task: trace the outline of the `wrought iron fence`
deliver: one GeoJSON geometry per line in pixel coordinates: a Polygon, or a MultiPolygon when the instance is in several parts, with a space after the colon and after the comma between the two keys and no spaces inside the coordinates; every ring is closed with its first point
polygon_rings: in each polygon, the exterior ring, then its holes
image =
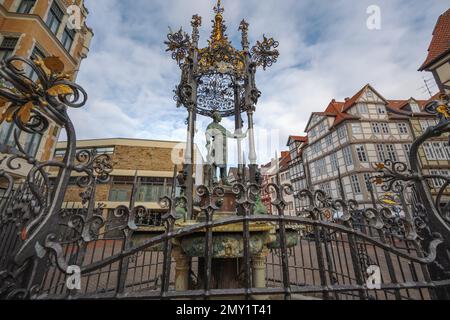
{"type": "Polygon", "coordinates": [[[398,215],[388,206],[361,209],[354,200],[331,199],[322,191],[303,190],[293,195],[308,204],[297,217],[285,216],[286,203],[283,197],[293,193],[291,185],[269,184],[266,191],[275,192],[276,197],[271,204],[277,209],[273,215],[254,215],[255,204],[262,191],[260,185],[248,183],[235,183],[232,187],[200,186],[190,195],[183,192],[179,197],[174,191],[177,186],[183,188],[183,178],[174,177],[172,193],[159,202],[166,212],[157,223],[147,216],[149,210],[136,204],[136,182],[128,206],[120,206],[104,217],[105,208],[94,201],[97,184],[107,181],[112,170],[109,156],[86,150],[76,152],[76,135],[66,108],[84,106],[87,96],[83,89],[68,80],[57,60],[36,61],[14,57],[0,63],[0,76],[7,85],[0,89],[0,98],[6,110],[1,120],[14,121],[21,131],[41,134],[47,129],[50,117],[66,129],[68,141],[63,160],[40,162],[26,153],[19,143],[19,131],[15,133],[16,151],[2,160],[5,169],[0,170],[0,180],[5,187],[0,207],[0,298],[7,299],[98,298],[135,299],[140,298],[153,299],[229,297],[263,299],[424,299],[449,298],[450,277],[449,256],[450,241],[449,206],[438,206],[444,189],[450,185],[448,177],[422,174],[417,159],[418,148],[427,139],[450,131],[449,101],[447,95],[427,106],[427,112],[436,114],[440,121],[412,145],[410,165],[388,161],[377,165],[379,173],[373,182],[383,184],[383,190],[397,193],[404,214],[398,215]],[[70,177],[73,172],[83,173],[76,183],[86,191],[81,194],[82,208],[64,206],[64,200],[70,177]],[[190,222],[182,213],[190,196],[200,198],[198,219],[190,222]],[[19,169],[18,160],[28,162],[32,167],[23,184],[17,186],[11,173],[19,169]],[[224,197],[232,195],[239,215],[224,216],[219,213],[224,197]],[[81,289],[68,288],[67,284],[72,276],[69,266],[80,266],[81,289]],[[437,178],[445,180],[436,200],[431,197],[426,180],[437,178]],[[32,82],[17,64],[27,65],[37,73],[38,81],[32,82]],[[48,168],[57,170],[57,178],[51,182],[48,168]],[[412,195],[413,201],[405,202],[405,194],[412,195]]]}

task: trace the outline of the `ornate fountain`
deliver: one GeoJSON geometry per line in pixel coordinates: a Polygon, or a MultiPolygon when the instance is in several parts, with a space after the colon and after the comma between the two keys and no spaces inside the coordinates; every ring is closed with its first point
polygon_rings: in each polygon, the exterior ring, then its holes
{"type": "MultiPolygon", "coordinates": [[[[219,0],[214,8],[213,28],[207,47],[199,48],[199,31],[202,21],[201,16],[195,15],[191,19],[192,33],[191,37],[180,28],[177,32],[170,32],[165,43],[181,70],[181,80],[175,91],[175,99],[178,107],[184,106],[188,110],[186,149],[184,161],[182,205],[186,208],[186,220],[177,222],[175,226],[182,228],[196,224],[200,221],[211,221],[216,218],[227,219],[237,215],[254,214],[253,205],[258,201],[258,192],[260,185],[255,147],[254,124],[254,114],[261,92],[256,88],[255,77],[257,67],[265,69],[275,63],[279,55],[278,42],[265,36],[251,48],[248,38],[249,24],[243,19],[238,29],[241,33],[241,50],[234,48],[227,36],[223,15],[224,9],[219,0]],[[213,120],[206,130],[207,146],[207,162],[205,178],[205,185],[194,191],[193,174],[193,150],[197,116],[211,117],[213,120]],[[230,186],[226,178],[228,139],[235,139],[237,144],[238,162],[238,183],[230,186]],[[246,137],[248,141],[249,181],[246,181],[244,159],[242,144],[246,137]],[[219,123],[224,117],[234,117],[235,127],[232,133],[219,123]],[[201,212],[198,215],[194,203],[196,196],[200,197],[199,208],[201,212]],[[244,133],[243,113],[247,115],[247,127],[244,133]],[[218,168],[221,172],[216,178],[218,168]]],[[[220,289],[239,287],[239,282],[247,280],[238,277],[241,271],[240,258],[247,254],[252,255],[253,280],[259,287],[264,287],[265,256],[269,245],[277,239],[275,226],[267,222],[254,222],[249,224],[249,248],[244,247],[243,223],[213,228],[211,239],[205,241],[205,230],[183,237],[177,242],[175,259],[177,263],[176,285],[179,290],[188,290],[188,265],[192,258],[199,258],[199,269],[205,262],[205,246],[212,245],[212,276],[215,287],[220,289]]]]}

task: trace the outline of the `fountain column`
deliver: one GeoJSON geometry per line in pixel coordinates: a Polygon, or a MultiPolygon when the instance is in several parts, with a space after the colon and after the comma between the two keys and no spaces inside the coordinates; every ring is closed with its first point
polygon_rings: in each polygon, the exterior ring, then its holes
{"type": "Polygon", "coordinates": [[[189,259],[182,251],[178,246],[173,249],[173,256],[175,260],[176,264],[175,271],[175,291],[187,291],[189,282],[189,259]]]}

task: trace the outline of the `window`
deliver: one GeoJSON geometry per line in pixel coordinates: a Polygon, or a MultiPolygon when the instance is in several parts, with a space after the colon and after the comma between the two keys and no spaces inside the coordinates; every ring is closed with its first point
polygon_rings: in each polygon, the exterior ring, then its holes
{"type": "Polygon", "coordinates": [[[24,149],[27,154],[33,157],[35,157],[37,153],[42,137],[42,136],[43,135],[35,133],[37,134],[27,134],[24,146],[24,149]]]}
{"type": "Polygon", "coordinates": [[[316,143],[311,146],[311,149],[314,154],[316,154],[320,152],[321,150],[321,145],[320,141],[316,143]]]}
{"type": "Polygon", "coordinates": [[[326,129],[325,124],[323,121],[318,125],[318,129],[320,133],[321,132],[325,130],[326,129]]]}
{"type": "Polygon", "coordinates": [[[364,146],[365,145],[358,145],[356,146],[356,150],[358,157],[359,161],[362,162],[366,162],[368,161],[366,152],[364,146]]]}
{"type": "Polygon", "coordinates": [[[300,163],[297,168],[298,172],[302,175],[304,174],[304,167],[302,163],[300,163]]]}
{"type": "Polygon", "coordinates": [[[369,98],[373,98],[373,94],[372,91],[368,90],[366,92],[366,97],[369,98]]]}
{"type": "Polygon", "coordinates": [[[328,196],[332,196],[331,189],[331,187],[330,182],[327,182],[323,184],[322,189],[328,196]]]}
{"type": "Polygon", "coordinates": [[[426,160],[436,160],[436,156],[433,149],[430,144],[430,143],[427,142],[423,144],[423,146],[426,158],[428,159],[426,160]]]}
{"type": "Polygon", "coordinates": [[[377,144],[376,147],[379,161],[383,163],[386,159],[385,148],[384,150],[384,145],[380,144],[377,144]]]}
{"type": "Polygon", "coordinates": [[[52,5],[49,12],[46,24],[55,35],[57,33],[60,26],[61,25],[64,14],[63,10],[62,10],[56,2],[57,1],[53,1],[52,5]]]}
{"type": "MultiPolygon", "coordinates": [[[[433,182],[433,186],[436,188],[441,188],[444,184],[446,181],[443,179],[438,178],[434,178],[432,180],[433,182]]],[[[449,176],[449,171],[447,170],[440,170],[442,171],[434,170],[430,170],[430,174],[433,175],[439,175],[447,177],[449,176]]]]}
{"type": "Polygon", "coordinates": [[[18,13],[22,13],[26,14],[30,13],[35,4],[36,0],[22,0],[17,10],[18,13]]]}
{"type": "Polygon", "coordinates": [[[338,162],[337,155],[338,154],[334,153],[330,155],[330,159],[332,170],[333,172],[334,170],[334,172],[338,170],[338,166],[339,166],[338,162]]]}
{"type": "MultiPolygon", "coordinates": [[[[92,152],[96,152],[96,154],[114,154],[115,150],[115,148],[113,147],[98,147],[96,148],[79,148],[78,147],[77,152],[83,150],[87,150],[92,152]]],[[[55,157],[60,156],[64,156],[65,154],[65,149],[57,149],[55,152],[55,157]]]]}
{"type": "Polygon", "coordinates": [[[55,149],[55,153],[54,156],[57,157],[61,157],[65,155],[65,150],[63,149],[57,149],[56,151],[55,149]]]}
{"type": "Polygon", "coordinates": [[[346,128],[344,124],[343,126],[339,127],[337,131],[338,137],[340,139],[345,139],[346,137],[346,128]]]}
{"type": "Polygon", "coordinates": [[[316,128],[312,128],[314,129],[311,129],[310,133],[309,133],[312,138],[314,138],[316,135],[316,128]]]}
{"type": "Polygon", "coordinates": [[[0,60],[4,60],[12,56],[13,53],[18,41],[18,38],[12,37],[5,37],[2,42],[0,46],[0,60]]]}
{"type": "Polygon", "coordinates": [[[409,158],[410,154],[411,146],[411,144],[405,144],[403,145],[406,157],[409,158]]]}
{"type": "Polygon", "coordinates": [[[432,144],[437,160],[447,160],[445,150],[445,146],[441,145],[441,143],[439,142],[433,142],[432,144]]]}
{"type": "Polygon", "coordinates": [[[445,154],[446,152],[447,159],[450,159],[450,145],[446,143],[444,143],[445,148],[444,148],[445,150],[445,154]]]}
{"type": "Polygon", "coordinates": [[[326,158],[324,158],[317,160],[315,163],[315,170],[316,175],[323,175],[327,174],[325,159],[326,158]]]}
{"type": "Polygon", "coordinates": [[[353,175],[352,177],[351,175],[351,181],[353,189],[356,195],[357,194],[361,194],[361,187],[359,181],[359,179],[357,175],[353,175]]]}
{"type": "Polygon", "coordinates": [[[384,114],[386,113],[386,109],[384,105],[379,105],[378,104],[377,109],[378,114],[384,114]]]}
{"type": "Polygon", "coordinates": [[[382,123],[381,125],[382,133],[387,134],[389,134],[389,127],[387,123],[382,123]]]}
{"type": "Polygon", "coordinates": [[[353,164],[353,161],[351,153],[351,146],[347,146],[347,147],[343,149],[343,152],[345,163],[348,166],[353,164]]]}
{"type": "Polygon", "coordinates": [[[397,162],[397,156],[396,154],[394,145],[386,145],[387,154],[388,158],[389,159],[395,162],[396,160],[397,162]]]}
{"type": "Polygon", "coordinates": [[[417,113],[421,112],[420,111],[420,109],[418,105],[419,104],[414,103],[410,103],[410,107],[412,112],[417,113]]]}
{"type": "Polygon", "coordinates": [[[402,134],[407,134],[408,132],[407,125],[404,123],[398,123],[399,133],[402,134]]]}
{"type": "MultiPolygon", "coordinates": [[[[35,46],[31,55],[31,59],[34,60],[43,59],[45,58],[45,54],[36,46],[35,46]]],[[[29,78],[36,82],[37,79],[37,75],[35,71],[34,73],[34,70],[30,68],[28,74],[29,78]]]]}
{"type": "Polygon", "coordinates": [[[382,131],[380,131],[380,127],[379,123],[372,123],[372,131],[374,134],[378,134],[382,131]]]}
{"type": "Polygon", "coordinates": [[[330,134],[325,137],[325,142],[327,147],[332,145],[332,134],[330,134]]]}
{"type": "Polygon", "coordinates": [[[67,27],[65,27],[62,37],[61,42],[66,50],[69,51],[71,50],[72,45],[74,41],[75,35],[75,30],[71,29],[70,29],[67,27]]]}
{"type": "Polygon", "coordinates": [[[373,187],[371,181],[371,174],[367,173],[366,174],[365,172],[364,177],[366,188],[368,191],[373,190],[373,187]]]}
{"type": "Polygon", "coordinates": [[[427,120],[421,120],[420,122],[421,128],[423,132],[427,130],[427,129],[430,125],[427,120]]]}
{"type": "Polygon", "coordinates": [[[350,126],[352,126],[352,130],[353,134],[361,134],[362,132],[361,124],[359,123],[354,123],[350,126]]]}
{"type": "Polygon", "coordinates": [[[359,104],[358,105],[358,109],[361,114],[365,114],[368,113],[368,109],[366,104],[362,103],[361,103],[359,104]]]}
{"type": "Polygon", "coordinates": [[[3,122],[0,126],[0,144],[6,145],[10,147],[15,147],[14,132],[19,129],[18,128],[14,122],[13,123],[3,122]]]}

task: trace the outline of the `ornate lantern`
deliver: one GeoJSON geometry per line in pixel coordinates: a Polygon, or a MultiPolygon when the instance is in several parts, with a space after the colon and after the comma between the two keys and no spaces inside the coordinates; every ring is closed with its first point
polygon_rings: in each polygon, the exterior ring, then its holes
{"type": "MultiPolygon", "coordinates": [[[[199,28],[201,24],[201,16],[195,15],[191,19],[192,35],[190,36],[180,28],[178,32],[170,32],[165,43],[168,51],[172,52],[172,58],[176,60],[182,71],[181,81],[175,90],[175,98],[178,107],[184,106],[188,111],[188,132],[185,156],[185,169],[187,173],[187,189],[188,195],[192,194],[193,143],[194,139],[196,118],[197,115],[210,117],[217,112],[223,117],[235,116],[235,132],[241,132],[243,128],[242,113],[246,113],[248,118],[248,128],[250,175],[251,183],[256,181],[257,158],[255,146],[253,114],[261,93],[257,88],[255,82],[256,67],[262,67],[264,70],[276,62],[279,55],[277,48],[279,43],[272,38],[263,37],[263,41],[257,41],[256,45],[251,48],[248,40],[248,30],[249,24],[244,20],[240,23],[239,30],[242,35],[241,41],[242,49],[238,50],[231,43],[227,36],[223,15],[224,9],[219,0],[214,8],[213,28],[207,47],[199,49],[199,28]]],[[[243,178],[244,172],[241,139],[238,138],[239,176],[243,178]]],[[[192,206],[188,204],[188,208],[192,206]]]]}

